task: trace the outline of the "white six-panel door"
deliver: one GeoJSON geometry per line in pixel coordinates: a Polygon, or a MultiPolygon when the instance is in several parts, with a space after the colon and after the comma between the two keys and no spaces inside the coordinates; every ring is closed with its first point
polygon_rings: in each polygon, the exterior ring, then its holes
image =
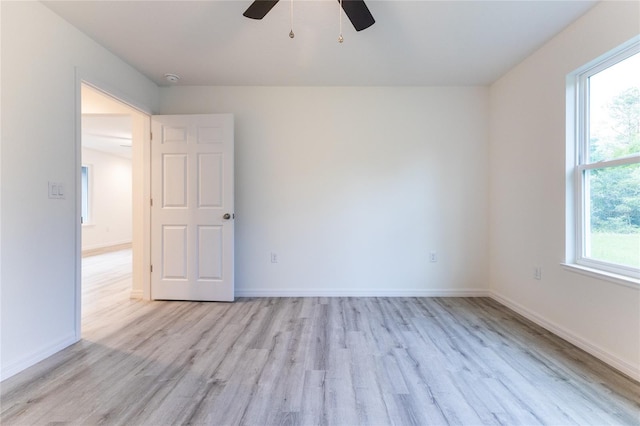
{"type": "Polygon", "coordinates": [[[165,115],[152,117],[152,175],[151,254],[152,260],[151,299],[216,301],[234,301],[233,243],[234,239],[233,161],[233,116],[229,114],[210,115],[165,115]]]}

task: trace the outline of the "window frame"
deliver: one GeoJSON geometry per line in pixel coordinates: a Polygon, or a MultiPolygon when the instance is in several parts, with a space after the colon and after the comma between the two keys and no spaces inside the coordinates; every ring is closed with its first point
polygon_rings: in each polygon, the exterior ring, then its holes
{"type": "Polygon", "coordinates": [[[567,258],[568,266],[586,267],[594,272],[603,272],[607,275],[615,274],[636,284],[640,283],[640,268],[599,260],[586,256],[589,239],[588,231],[590,218],[586,215],[589,211],[589,190],[586,176],[589,171],[606,169],[629,164],[640,164],[640,154],[594,162],[590,162],[589,157],[590,139],[589,78],[610,67],[623,61],[640,52],[640,36],[600,57],[569,75],[568,81],[573,91],[573,98],[574,108],[567,108],[567,118],[573,122],[575,130],[567,145],[573,148],[573,157],[572,171],[573,177],[572,190],[574,194],[573,205],[573,218],[568,217],[568,226],[573,219],[575,228],[572,241],[567,241],[567,247],[573,245],[573,253],[568,249],[567,258]]]}
{"type": "Polygon", "coordinates": [[[87,164],[82,164],[80,176],[81,180],[81,191],[80,195],[81,203],[81,226],[88,226],[92,225],[92,213],[91,211],[92,192],[91,188],[92,184],[92,166],[87,164]],[[85,198],[83,192],[84,182],[83,169],[87,169],[86,178],[86,189],[87,195],[85,198]],[[82,214],[85,201],[86,201],[86,217],[82,214]]]}

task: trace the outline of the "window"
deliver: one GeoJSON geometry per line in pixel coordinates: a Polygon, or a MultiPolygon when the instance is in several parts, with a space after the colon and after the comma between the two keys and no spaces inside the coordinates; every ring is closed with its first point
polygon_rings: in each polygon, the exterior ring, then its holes
{"type": "Polygon", "coordinates": [[[634,278],[640,277],[640,43],[636,39],[633,45],[617,50],[582,69],[572,75],[575,92],[575,143],[573,174],[573,190],[574,196],[572,210],[575,215],[575,263],[590,268],[634,278]]]}
{"type": "Polygon", "coordinates": [[[85,224],[89,223],[89,186],[89,166],[81,166],[81,189],[82,193],[81,210],[81,223],[85,224]]]}

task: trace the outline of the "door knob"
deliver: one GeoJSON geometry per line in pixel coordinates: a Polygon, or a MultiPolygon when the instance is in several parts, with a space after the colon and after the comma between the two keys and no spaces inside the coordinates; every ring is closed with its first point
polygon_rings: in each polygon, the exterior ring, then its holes
{"type": "Polygon", "coordinates": [[[231,218],[231,215],[229,213],[225,213],[227,214],[224,214],[223,219],[227,220],[231,218]]]}

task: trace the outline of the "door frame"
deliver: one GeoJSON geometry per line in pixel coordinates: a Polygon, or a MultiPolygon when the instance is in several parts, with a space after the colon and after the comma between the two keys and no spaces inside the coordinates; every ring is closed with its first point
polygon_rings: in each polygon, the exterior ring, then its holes
{"type": "Polygon", "coordinates": [[[120,103],[140,113],[143,121],[141,130],[134,125],[132,143],[133,148],[132,169],[132,190],[133,194],[132,209],[134,224],[139,223],[140,227],[137,233],[134,225],[132,234],[133,260],[132,289],[142,289],[137,292],[132,292],[131,296],[145,300],[151,300],[151,275],[150,271],[151,257],[151,212],[150,208],[151,178],[151,159],[150,155],[151,143],[150,131],[152,113],[149,107],[134,101],[121,91],[82,69],[76,67],[75,72],[75,159],[74,163],[75,207],[75,307],[74,311],[75,323],[74,332],[76,341],[81,340],[82,304],[82,235],[81,212],[82,193],[81,189],[82,133],[82,104],[81,100],[82,84],[102,93],[120,103]]]}

